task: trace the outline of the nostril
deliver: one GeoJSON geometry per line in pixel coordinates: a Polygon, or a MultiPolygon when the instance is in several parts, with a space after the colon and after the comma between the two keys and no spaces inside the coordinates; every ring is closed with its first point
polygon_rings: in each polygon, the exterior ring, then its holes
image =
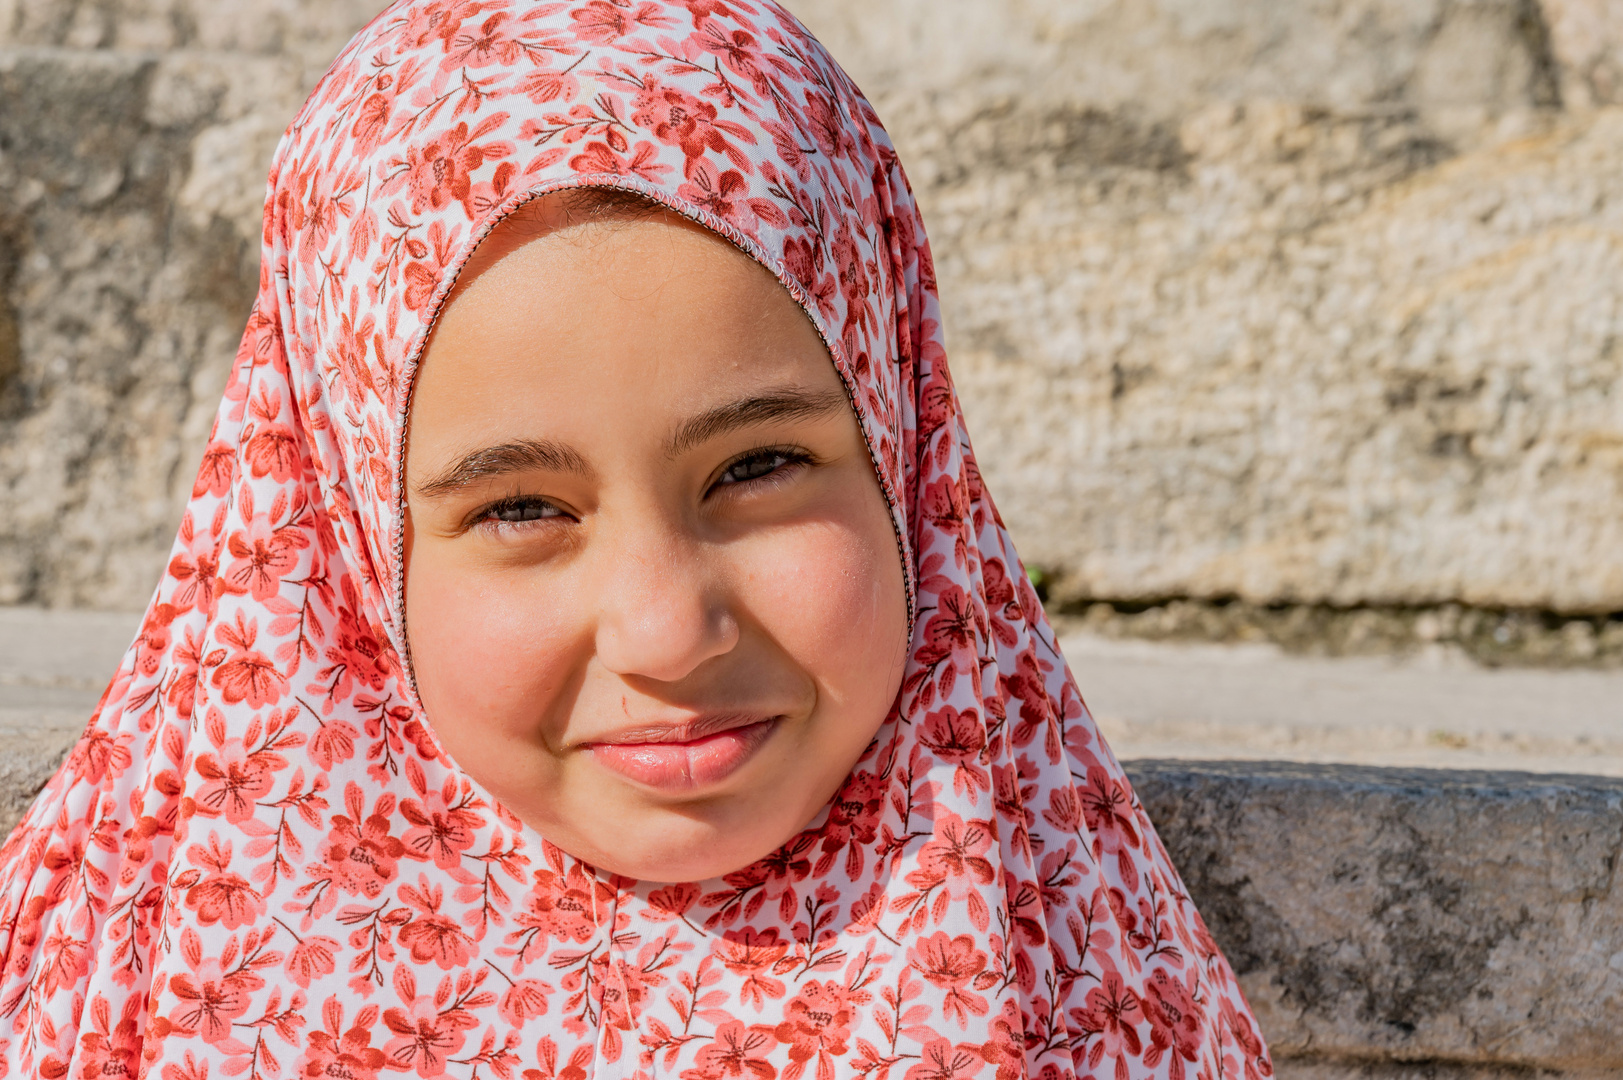
{"type": "Polygon", "coordinates": [[[601,664],[620,675],[645,677],[667,682],[680,681],[708,659],[731,651],[739,639],[738,622],[726,608],[696,596],[678,599],[667,595],[648,595],[643,603],[633,601],[600,613],[596,647],[601,664]]]}

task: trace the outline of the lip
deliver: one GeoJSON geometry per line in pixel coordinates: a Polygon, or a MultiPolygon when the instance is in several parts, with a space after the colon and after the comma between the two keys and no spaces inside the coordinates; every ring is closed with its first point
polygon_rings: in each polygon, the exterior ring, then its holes
{"type": "Polygon", "coordinates": [[[584,744],[596,761],[608,769],[640,785],[669,793],[689,792],[718,784],[739,770],[774,731],[781,716],[764,717],[734,714],[624,730],[604,739],[584,744]]]}

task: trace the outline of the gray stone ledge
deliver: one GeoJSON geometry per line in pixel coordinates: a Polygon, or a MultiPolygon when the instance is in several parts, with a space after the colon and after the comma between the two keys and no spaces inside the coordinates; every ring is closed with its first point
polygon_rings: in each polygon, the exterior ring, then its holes
{"type": "Polygon", "coordinates": [[[1617,1074],[1623,1063],[1623,906],[1614,885],[1623,839],[1623,780],[1602,777],[1397,769],[1259,762],[1134,761],[1127,764],[1141,798],[1216,937],[1235,967],[1288,1076],[1480,1077],[1553,1071],[1582,1075],[1617,1074]]]}

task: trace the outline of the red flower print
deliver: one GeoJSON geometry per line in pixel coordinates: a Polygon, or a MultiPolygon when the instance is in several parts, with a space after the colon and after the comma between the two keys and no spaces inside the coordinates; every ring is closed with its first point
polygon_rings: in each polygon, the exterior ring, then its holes
{"type": "Polygon", "coordinates": [[[219,631],[220,638],[235,651],[214,672],[211,683],[221,690],[226,703],[235,704],[246,701],[252,708],[261,708],[280,701],[287,688],[287,682],[270,659],[252,648],[257,636],[257,625],[245,621],[239,612],[236,626],[222,626],[219,631]]]}
{"type": "Polygon", "coordinates": [[[803,115],[807,128],[823,154],[831,158],[844,156],[854,152],[855,148],[846,120],[839,113],[837,107],[824,93],[808,90],[803,94],[806,105],[803,115]]]}
{"type": "Polygon", "coordinates": [[[74,986],[80,977],[88,971],[92,952],[91,943],[57,932],[47,937],[43,946],[44,961],[40,975],[44,989],[49,993],[60,988],[74,986]]]}
{"type": "Polygon", "coordinates": [[[177,975],[170,981],[170,989],[182,1004],[170,1017],[180,1027],[196,1031],[205,1042],[217,1043],[230,1038],[232,1021],[247,1012],[250,1005],[252,992],[263,986],[263,980],[251,972],[224,973],[219,960],[210,958],[202,961],[193,971],[177,975]]]}
{"type": "Polygon", "coordinates": [[[346,1080],[377,1080],[387,1061],[384,1051],[371,1047],[372,1030],[379,1017],[379,1009],[375,1006],[364,1006],[357,1012],[354,1023],[348,1029],[343,1029],[343,1005],[334,997],[328,999],[322,1010],[323,1030],[308,1032],[306,1049],[298,1064],[299,1074],[312,1080],[323,1077],[342,1078],[346,1080]]]}
{"type": "Polygon", "coordinates": [[[370,314],[356,322],[347,314],[339,316],[339,327],[331,346],[331,360],[340,377],[339,382],[344,395],[354,408],[362,405],[374,389],[370,358],[376,321],[370,314]]]}
{"type": "Polygon", "coordinates": [[[699,158],[688,171],[689,182],[678,187],[678,196],[724,220],[733,220],[740,210],[739,200],[748,190],[748,185],[741,174],[733,169],[720,173],[707,161],[699,158]]]}
{"type": "Polygon", "coordinates": [[[579,90],[579,82],[570,69],[552,70],[532,68],[523,75],[517,86],[517,92],[525,95],[534,103],[541,104],[560,99],[568,100],[577,97],[579,90]]]}
{"type": "Polygon", "coordinates": [[[583,151],[570,159],[570,166],[578,172],[627,176],[636,176],[649,181],[658,181],[671,167],[657,161],[658,152],[649,142],[640,142],[634,147],[630,158],[624,157],[604,142],[594,141],[587,144],[583,151]]]}
{"type": "Polygon", "coordinates": [[[141,1022],[144,1018],[141,997],[132,996],[125,1001],[118,1024],[110,1027],[110,1008],[106,999],[99,996],[93,999],[90,1008],[91,1031],[82,1034],[79,1043],[79,1060],[83,1066],[80,1077],[134,1077],[139,1071],[139,1057],[142,1047],[141,1022]]]}
{"type": "Polygon", "coordinates": [[[675,86],[663,86],[652,77],[645,77],[643,86],[633,102],[632,122],[648,130],[660,141],[680,148],[688,160],[702,157],[707,149],[723,153],[739,168],[748,168],[748,160],[728,140],[728,135],[750,142],[755,140],[744,127],[718,119],[718,111],[714,105],[675,86]]]}
{"type": "Polygon", "coordinates": [[[958,478],[942,476],[926,485],[922,499],[922,509],[925,516],[946,534],[962,537],[966,516],[968,497],[958,478]]]}
{"type": "Polygon", "coordinates": [[[251,474],[256,477],[270,476],[279,482],[285,482],[292,479],[298,470],[299,462],[299,441],[291,429],[279,424],[266,424],[258,429],[246,446],[245,455],[250,465],[251,474]]]}
{"type": "Polygon", "coordinates": [[[202,659],[202,643],[198,636],[189,628],[184,631],[184,641],[173,650],[174,671],[165,698],[182,719],[190,719],[194,710],[198,681],[198,674],[202,659]]]}
{"type": "Polygon", "coordinates": [[[986,740],[985,727],[980,718],[973,710],[960,711],[951,705],[926,715],[920,734],[920,743],[931,751],[942,763],[954,765],[954,791],[990,790],[990,780],[986,770],[980,763],[986,740]]]}
{"type": "Polygon", "coordinates": [[[460,802],[456,802],[457,788],[455,777],[448,777],[442,790],[426,792],[420,800],[406,799],[401,802],[401,813],[411,825],[402,838],[407,853],[415,858],[431,860],[444,871],[459,867],[462,853],[473,845],[476,832],[481,824],[479,816],[460,802]]]}
{"type": "Polygon", "coordinates": [[[922,663],[934,663],[956,652],[975,655],[978,628],[973,607],[966,592],[956,584],[944,588],[937,598],[937,607],[926,623],[924,634],[925,643],[917,654],[922,663]]]}
{"type": "Polygon", "coordinates": [[[1221,1010],[1222,1019],[1241,1050],[1246,1080],[1265,1080],[1273,1075],[1273,1068],[1267,1052],[1249,1014],[1237,1009],[1234,1001],[1226,996],[1222,999],[1221,1010]]]}
{"type": "Polygon", "coordinates": [[[978,1048],[967,1044],[953,1045],[947,1038],[934,1038],[924,1045],[920,1061],[909,1068],[903,1080],[972,1080],[979,1072],[985,1061],[978,1048]]]}
{"type": "Polygon", "coordinates": [[[482,0],[439,0],[433,3],[412,5],[404,9],[405,20],[395,32],[402,44],[410,48],[420,48],[435,41],[441,42],[442,49],[448,49],[452,40],[464,22],[476,17],[486,5],[482,0]]]}
{"type": "Polygon", "coordinates": [[[407,264],[404,270],[405,285],[404,302],[408,309],[415,311],[421,310],[429,304],[439,285],[440,277],[434,268],[426,264],[414,261],[407,264]]]}
{"type": "Polygon", "coordinates": [[[133,763],[129,748],[132,738],[127,734],[117,734],[102,730],[92,730],[71,750],[66,766],[80,779],[99,786],[109,777],[116,778],[133,763]]]}
{"type": "Polygon", "coordinates": [[[240,739],[230,739],[216,751],[198,755],[195,768],[204,781],[194,798],[198,812],[206,816],[224,816],[228,822],[239,824],[256,816],[256,801],[272,790],[276,769],[287,766],[286,759],[274,754],[248,752],[240,739]]]}
{"type": "Polygon", "coordinates": [[[386,885],[396,877],[398,861],[406,852],[403,842],[390,834],[390,812],[393,808],[393,798],[386,795],[380,796],[373,814],[362,817],[362,793],[359,785],[351,781],[345,788],[346,815],[334,815],[328,837],[319,850],[322,866],[311,869],[314,875],[329,875],[334,884],[349,894],[375,899],[386,885]]]}
{"type": "Polygon", "coordinates": [[[799,283],[809,296],[823,318],[832,320],[837,312],[834,300],[838,287],[834,275],[825,273],[821,261],[821,248],[796,236],[785,241],[783,252],[784,267],[789,276],[799,283]]]}
{"type": "Polygon", "coordinates": [[[973,820],[968,821],[949,811],[941,812],[933,838],[920,850],[919,861],[920,872],[931,882],[944,884],[948,895],[961,898],[975,893],[976,887],[993,881],[995,872],[987,854],[992,846],[994,834],[988,823],[973,820]]]}
{"type": "Polygon", "coordinates": [[[218,873],[203,877],[200,882],[186,891],[185,905],[195,911],[199,923],[206,926],[219,922],[230,930],[252,923],[265,913],[265,903],[258,891],[239,875],[234,873],[218,873]]]}
{"type": "Polygon", "coordinates": [[[764,1007],[767,998],[781,998],[785,992],[784,982],[768,974],[773,967],[788,951],[789,943],[780,939],[776,927],[762,932],[747,928],[725,931],[714,944],[714,953],[728,970],[746,976],[738,991],[740,1001],[759,1011],[764,1007]]]}
{"type": "Polygon", "coordinates": [[[394,668],[393,653],[383,645],[373,628],[358,617],[359,604],[351,602],[353,588],[347,579],[344,584],[346,596],[333,642],[323,653],[328,664],[320,670],[317,683],[311,685],[310,692],[324,694],[330,702],[348,700],[358,683],[374,691],[381,691],[394,668]]]}
{"type": "Polygon", "coordinates": [[[980,1052],[985,1061],[997,1067],[996,1080],[1014,1080],[1025,1075],[1026,1069],[1024,1024],[1019,1007],[1014,1001],[1005,999],[1001,1013],[990,1022],[991,1037],[980,1048],[980,1052]]]}
{"type": "Polygon", "coordinates": [[[571,10],[572,23],[569,30],[580,41],[597,45],[610,45],[641,28],[657,28],[671,25],[671,19],[661,16],[660,4],[649,2],[636,3],[633,8],[633,0],[591,0],[586,5],[571,10]]]}
{"type": "Polygon", "coordinates": [[[1137,847],[1139,843],[1136,814],[1132,805],[1130,793],[1124,781],[1110,776],[1102,766],[1095,766],[1088,769],[1087,786],[1079,793],[1088,826],[1103,843],[1106,851],[1117,851],[1124,847],[1137,847]]]}
{"type": "Polygon", "coordinates": [[[539,980],[525,978],[511,982],[498,1000],[498,1010],[503,1019],[515,1028],[521,1027],[532,1017],[543,1015],[547,1012],[549,996],[555,991],[551,984],[539,980]]]}
{"type": "Polygon", "coordinates": [[[842,221],[831,245],[831,251],[840,288],[847,301],[847,327],[863,325],[871,318],[868,302],[877,268],[873,263],[865,261],[855,234],[847,223],[842,221]]]}
{"type": "Polygon", "coordinates": [[[195,932],[188,930],[182,933],[181,953],[189,969],[170,978],[169,989],[180,1002],[168,1018],[176,1027],[188,1032],[196,1032],[206,1043],[219,1044],[231,1038],[233,1022],[248,1011],[253,993],[264,986],[264,980],[250,969],[240,967],[226,970],[234,961],[235,947],[229,947],[225,957],[203,956],[201,939],[195,932]]]}
{"type": "Polygon", "coordinates": [[[288,952],[284,964],[284,970],[294,983],[304,989],[309,989],[312,983],[333,972],[336,966],[335,958],[340,949],[339,942],[331,938],[312,934],[298,940],[288,952]]]}
{"type": "Polygon", "coordinates": [[[1049,808],[1043,811],[1043,818],[1055,828],[1067,833],[1077,833],[1084,819],[1083,801],[1076,789],[1070,786],[1049,789],[1049,808]]]}
{"type": "Polygon", "coordinates": [[[391,1068],[425,1077],[437,1077],[445,1074],[449,1059],[461,1051],[466,1040],[465,1029],[475,1023],[472,1018],[458,1010],[440,1013],[431,997],[418,997],[405,1008],[389,1008],[383,1012],[384,1023],[394,1035],[382,1049],[391,1068]]]}
{"type": "Polygon", "coordinates": [[[355,121],[351,130],[358,150],[364,153],[376,147],[381,140],[391,116],[391,96],[380,91],[369,96],[357,111],[355,121]]]}
{"type": "Polygon", "coordinates": [[[944,932],[936,932],[920,940],[908,950],[908,963],[933,985],[948,991],[942,1005],[943,1015],[957,1019],[960,1027],[966,1027],[969,1013],[985,1015],[989,1009],[985,998],[968,990],[968,985],[987,967],[988,955],[976,947],[975,938],[968,934],[950,936],[944,932]]]}
{"type": "Polygon", "coordinates": [[[474,941],[451,919],[439,912],[443,902],[443,888],[430,883],[426,876],[419,876],[419,887],[405,886],[400,889],[400,898],[419,913],[399,929],[399,941],[410,949],[413,961],[420,965],[432,961],[445,970],[466,966],[474,953],[474,941]]]}
{"type": "MultiPolygon", "coordinates": [[[[984,595],[988,606],[1005,620],[1019,623],[1026,615],[1019,601],[1014,583],[1010,578],[1007,570],[1001,559],[986,559],[982,565],[984,595]]],[[[1005,626],[1001,621],[994,625],[1005,626]]]]}
{"type": "Polygon", "coordinates": [[[535,885],[528,895],[525,909],[514,918],[525,929],[509,934],[509,941],[520,944],[517,954],[522,962],[529,959],[531,948],[538,955],[544,954],[548,939],[579,944],[587,942],[595,935],[598,925],[597,910],[606,911],[615,894],[608,886],[585,873],[578,863],[563,874],[543,867],[535,872],[535,885]]]}
{"type": "Polygon", "coordinates": [[[694,41],[700,49],[719,57],[728,69],[750,80],[753,89],[761,96],[770,96],[772,89],[770,77],[758,66],[759,48],[756,36],[743,29],[727,30],[707,18],[699,22],[699,33],[694,41]]]}
{"type": "Polygon", "coordinates": [[[231,534],[227,546],[234,559],[222,576],[225,587],[235,593],[251,593],[255,599],[263,601],[278,594],[284,576],[294,571],[299,563],[298,551],[309,546],[309,539],[302,530],[291,526],[273,528],[266,518],[256,518],[246,530],[239,530],[231,534]]]}
{"type": "Polygon", "coordinates": [[[1151,1027],[1148,1049],[1144,1055],[1144,1063],[1152,1068],[1159,1065],[1163,1054],[1169,1057],[1169,1077],[1173,1080],[1184,1080],[1185,1072],[1184,1062],[1197,1063],[1203,1042],[1202,1014],[1194,999],[1193,987],[1195,975],[1189,972],[1190,986],[1186,985],[1164,968],[1157,968],[1150,975],[1141,998],[1141,1008],[1151,1027]]]}
{"type": "MultiPolygon", "coordinates": [[[[922,395],[918,420],[917,439],[926,447],[937,432],[948,428],[955,411],[951,387],[937,383],[927,388],[922,395]]],[[[937,459],[940,464],[945,464],[945,456],[937,459]]],[[[943,446],[950,451],[950,443],[943,442],[943,446]]]]}
{"type": "Polygon", "coordinates": [[[405,924],[399,931],[400,943],[410,948],[413,961],[420,964],[432,961],[444,969],[466,966],[473,954],[473,942],[452,919],[436,913],[422,915],[405,924]]]}
{"type": "Polygon", "coordinates": [[[498,64],[511,67],[528,55],[523,39],[523,28],[514,24],[512,13],[498,10],[473,29],[462,29],[452,37],[447,47],[445,60],[442,66],[449,69],[461,66],[482,67],[498,64]]]}
{"type": "Polygon", "coordinates": [[[176,609],[168,604],[156,604],[147,614],[135,643],[137,671],[149,676],[157,672],[161,657],[169,647],[171,637],[169,628],[177,613],[176,609]]]}
{"type": "Polygon", "coordinates": [[[232,446],[219,442],[211,442],[205,449],[201,466],[193,488],[193,498],[205,495],[224,496],[229,490],[235,474],[236,453],[232,446]]]}
{"type": "Polygon", "coordinates": [[[1138,996],[1126,986],[1118,971],[1111,969],[1105,972],[1099,985],[1090,989],[1082,1008],[1072,1010],[1072,1017],[1081,1033],[1087,1036],[1087,1061],[1089,1069],[1097,1069],[1106,1054],[1116,1060],[1116,1075],[1122,1079],[1127,1075],[1126,1056],[1140,1056],[1143,1044],[1137,1028],[1143,1016],[1138,996]]]}
{"type": "Polygon", "coordinates": [[[1105,853],[1115,853],[1124,880],[1130,890],[1138,887],[1138,872],[1131,852],[1139,847],[1137,815],[1132,805],[1130,790],[1124,778],[1113,777],[1099,764],[1087,770],[1088,783],[1079,793],[1085,818],[1092,834],[1095,857],[1102,858],[1105,853]]]}
{"type": "Polygon", "coordinates": [[[748,1027],[740,1021],[732,1020],[718,1026],[713,1040],[698,1051],[695,1061],[698,1068],[683,1071],[683,1080],[718,1080],[722,1078],[753,1078],[757,1080],[772,1080],[777,1074],[776,1068],[768,1059],[768,1055],[778,1045],[772,1029],[759,1025],[748,1027]]]}
{"type": "Polygon", "coordinates": [[[188,544],[188,550],[175,555],[168,566],[168,574],[177,581],[177,586],[169,599],[177,612],[184,612],[194,607],[210,615],[214,612],[218,564],[216,543],[208,533],[193,534],[190,516],[183,521],[181,539],[188,544]]]}
{"type": "Polygon", "coordinates": [[[838,982],[811,980],[788,1002],[783,1011],[784,1019],[775,1029],[776,1040],[789,1046],[789,1060],[801,1066],[815,1058],[819,1059],[819,1075],[834,1072],[834,1057],[845,1054],[855,1011],[850,1000],[850,992],[838,982]]]}
{"type": "Polygon", "coordinates": [[[218,834],[211,832],[207,846],[193,845],[187,849],[187,859],[203,868],[203,873],[193,870],[183,874],[177,882],[193,876],[195,883],[186,888],[185,904],[195,912],[198,922],[206,927],[220,922],[226,929],[233,930],[252,923],[265,914],[266,904],[263,896],[240,875],[231,871],[233,844],[220,841],[218,834]]]}
{"type": "Polygon", "coordinates": [[[887,780],[859,770],[854,773],[836,796],[823,832],[823,854],[814,873],[820,876],[825,873],[842,850],[845,854],[845,872],[854,882],[862,872],[866,847],[875,839],[889,786],[887,780]]]}
{"type": "Polygon", "coordinates": [[[441,210],[452,202],[462,203],[469,219],[475,212],[469,201],[473,186],[472,175],[487,160],[498,160],[515,152],[512,143],[501,142],[474,145],[474,141],[499,128],[506,120],[506,114],[496,114],[471,130],[465,121],[420,145],[408,148],[406,162],[409,170],[407,177],[413,213],[420,214],[427,210],[441,210]]]}

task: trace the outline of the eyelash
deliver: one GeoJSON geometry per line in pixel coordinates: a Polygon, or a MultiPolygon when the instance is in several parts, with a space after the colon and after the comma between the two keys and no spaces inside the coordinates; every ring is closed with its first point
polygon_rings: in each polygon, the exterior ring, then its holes
{"type": "Polygon", "coordinates": [[[788,471],[814,463],[811,455],[802,450],[790,447],[764,447],[752,450],[730,462],[722,471],[711,488],[712,493],[722,487],[733,488],[743,485],[780,483],[787,478],[788,471]],[[772,466],[767,472],[735,480],[725,479],[731,472],[741,466],[761,461],[772,461],[772,466]]]}
{"type": "MultiPolygon", "coordinates": [[[[814,460],[806,451],[788,447],[763,447],[748,452],[728,463],[708,492],[715,493],[720,489],[772,485],[783,482],[790,471],[812,464],[814,460]],[[766,472],[733,480],[725,479],[729,474],[742,466],[770,460],[771,468],[766,472]]],[[[535,496],[514,495],[490,504],[478,511],[474,519],[475,524],[499,530],[530,527],[536,522],[569,517],[567,513],[548,500],[535,496]],[[499,517],[502,513],[538,511],[535,516],[506,520],[499,517]]]]}

